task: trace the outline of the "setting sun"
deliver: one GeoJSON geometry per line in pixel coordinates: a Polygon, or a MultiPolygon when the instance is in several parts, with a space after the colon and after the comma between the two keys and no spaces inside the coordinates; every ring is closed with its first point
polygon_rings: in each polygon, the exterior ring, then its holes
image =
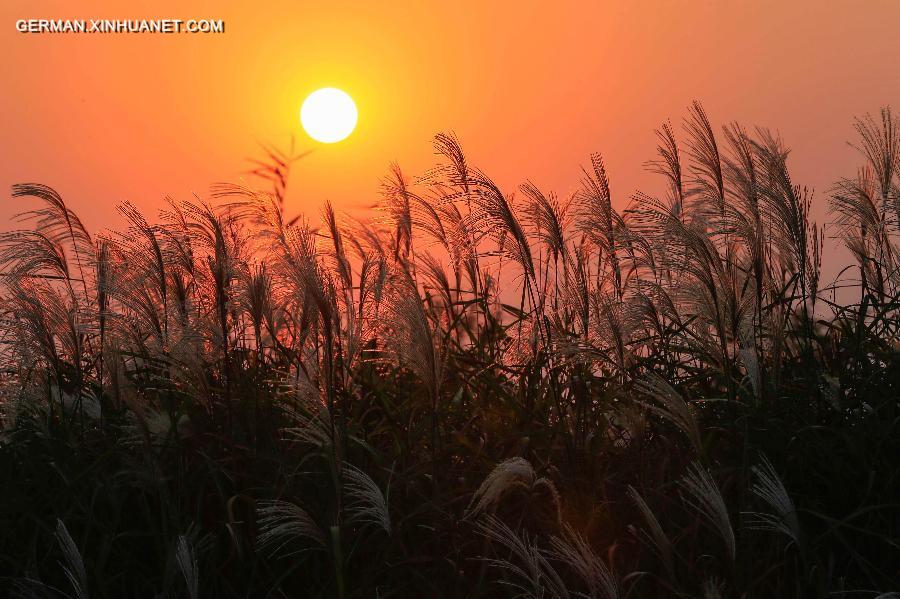
{"type": "Polygon", "coordinates": [[[349,136],[356,126],[358,115],[356,106],[353,100],[347,93],[335,88],[323,88],[314,92],[307,97],[302,106],[300,115],[302,126],[309,136],[322,143],[334,143],[342,140],[349,136]]]}

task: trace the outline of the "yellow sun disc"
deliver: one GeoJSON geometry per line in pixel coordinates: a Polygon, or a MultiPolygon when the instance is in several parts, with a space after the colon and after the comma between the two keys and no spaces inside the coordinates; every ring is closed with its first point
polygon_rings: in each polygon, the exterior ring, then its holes
{"type": "Polygon", "coordinates": [[[322,88],[310,94],[302,104],[300,115],[302,126],[309,136],[322,143],[334,143],[342,140],[351,134],[356,125],[358,116],[356,105],[351,97],[341,90],[334,88],[322,88]]]}

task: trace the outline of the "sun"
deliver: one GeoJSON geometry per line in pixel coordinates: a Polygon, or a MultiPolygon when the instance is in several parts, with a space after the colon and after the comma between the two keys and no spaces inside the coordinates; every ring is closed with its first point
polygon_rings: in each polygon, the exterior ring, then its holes
{"type": "Polygon", "coordinates": [[[333,143],[343,140],[352,133],[357,123],[358,115],[356,106],[352,98],[346,93],[340,89],[328,87],[320,89],[310,94],[303,103],[300,112],[301,124],[308,135],[317,141],[324,143],[333,143]]]}

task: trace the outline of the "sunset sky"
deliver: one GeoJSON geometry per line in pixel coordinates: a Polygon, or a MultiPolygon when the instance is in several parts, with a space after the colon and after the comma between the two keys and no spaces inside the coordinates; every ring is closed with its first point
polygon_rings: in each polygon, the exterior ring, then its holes
{"type": "Polygon", "coordinates": [[[316,148],[292,173],[288,211],[317,213],[324,199],[350,211],[372,205],[390,161],[396,160],[411,175],[421,173],[433,161],[430,139],[438,131],[455,130],[472,159],[509,191],[525,179],[563,195],[572,189],[591,151],[604,153],[620,208],[637,188],[653,190],[656,183],[642,168],[655,150],[654,130],[666,117],[679,122],[691,100],[701,99],[716,125],[732,120],[778,129],[793,150],[792,165],[797,181],[815,188],[820,207],[835,177],[852,174],[859,160],[845,142],[852,138],[852,117],[899,100],[900,2],[552,2],[552,8],[529,2],[189,2],[95,2],[5,0],[0,7],[0,140],[2,144],[0,217],[9,229],[9,216],[23,207],[9,202],[9,186],[15,182],[42,182],[56,187],[93,229],[117,225],[112,206],[126,198],[152,214],[167,195],[205,194],[211,182],[239,180],[262,141],[285,147],[293,134],[299,150],[316,148]],[[24,18],[223,18],[227,31],[220,35],[42,35],[17,33],[14,21],[24,18]],[[301,130],[297,113],[305,95],[327,85],[350,92],[359,107],[359,125],[349,139],[327,147],[310,140],[301,130]]]}

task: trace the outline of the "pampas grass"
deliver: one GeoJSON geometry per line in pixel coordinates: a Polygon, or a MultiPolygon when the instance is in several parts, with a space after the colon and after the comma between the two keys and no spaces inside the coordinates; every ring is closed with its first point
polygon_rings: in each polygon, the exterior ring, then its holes
{"type": "Polygon", "coordinates": [[[16,185],[11,195],[27,205],[13,230],[0,234],[0,412],[3,416],[0,573],[18,589],[70,589],[77,597],[163,596],[186,584],[187,597],[267,596],[378,597],[872,596],[895,589],[898,576],[898,417],[900,136],[891,110],[856,121],[862,167],[834,174],[826,221],[813,222],[821,198],[793,178],[787,144],[769,131],[730,123],[720,129],[700,104],[693,104],[681,128],[667,121],[658,129],[657,157],[646,164],[660,185],[628,197],[596,153],[566,194],[527,182],[507,190],[472,162],[454,134],[435,136],[436,165],[419,176],[390,165],[374,219],[356,219],[325,203],[319,221],[293,212],[287,189],[290,167],[301,154],[266,150],[250,182],[214,185],[208,198],[168,199],[158,218],[122,203],[126,229],[93,237],[58,193],[42,184],[16,185]],[[837,301],[839,285],[820,280],[825,238],[834,236],[851,250],[851,301],[837,301]]]}

